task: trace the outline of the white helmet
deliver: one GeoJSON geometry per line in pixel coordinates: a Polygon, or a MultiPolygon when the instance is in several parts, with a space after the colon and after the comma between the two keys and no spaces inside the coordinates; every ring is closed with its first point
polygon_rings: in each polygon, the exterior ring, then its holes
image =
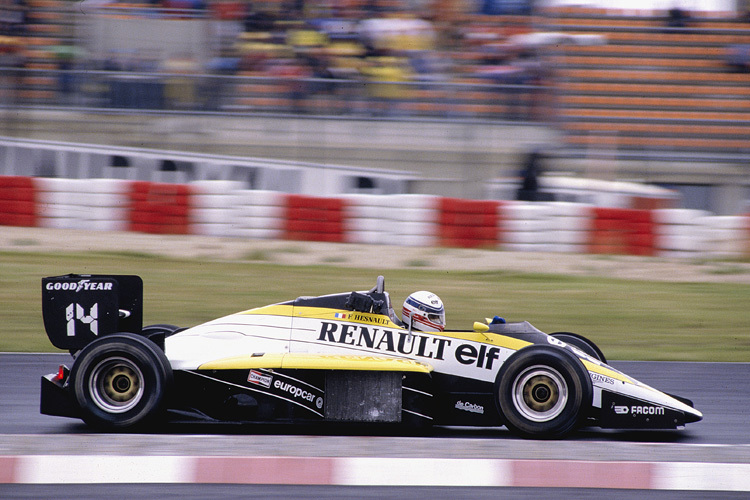
{"type": "Polygon", "coordinates": [[[404,323],[414,329],[429,332],[440,332],[444,331],[445,325],[445,310],[441,299],[436,295],[427,291],[417,291],[408,296],[403,304],[402,317],[404,323]]]}

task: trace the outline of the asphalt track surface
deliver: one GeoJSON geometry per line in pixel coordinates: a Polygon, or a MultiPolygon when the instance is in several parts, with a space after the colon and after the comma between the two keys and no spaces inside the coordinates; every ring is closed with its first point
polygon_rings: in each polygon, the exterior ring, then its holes
{"type": "MultiPolygon", "coordinates": [[[[704,420],[687,426],[685,430],[662,432],[630,432],[583,429],[563,441],[529,441],[516,439],[504,429],[437,428],[427,437],[393,435],[390,430],[355,427],[344,430],[318,426],[301,428],[281,425],[247,426],[183,425],[151,434],[96,434],[76,420],[41,415],[38,411],[40,376],[55,371],[60,362],[70,365],[71,357],[65,354],[11,354],[0,354],[0,455],[121,454],[151,452],[164,454],[258,456],[290,455],[331,457],[348,456],[544,459],[559,460],[582,459],[612,461],[684,461],[750,464],[750,390],[750,363],[612,362],[613,366],[636,378],[661,390],[689,398],[704,415],[704,420]]],[[[151,498],[155,497],[188,499],[197,498],[401,498],[420,496],[457,499],[492,498],[601,498],[603,494],[609,499],[632,498],[678,499],[707,498],[748,498],[749,492],[699,492],[561,488],[369,487],[270,485],[147,485],[34,485],[0,484],[0,498],[151,498]]]]}

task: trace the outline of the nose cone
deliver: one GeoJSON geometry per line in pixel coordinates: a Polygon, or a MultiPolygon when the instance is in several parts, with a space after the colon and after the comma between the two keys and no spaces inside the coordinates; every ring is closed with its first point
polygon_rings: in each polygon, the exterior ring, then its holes
{"type": "Polygon", "coordinates": [[[694,408],[690,410],[692,411],[685,412],[685,423],[691,423],[701,421],[703,418],[703,414],[699,411],[694,409],[694,408]]]}
{"type": "Polygon", "coordinates": [[[691,423],[701,421],[703,418],[703,414],[699,411],[695,409],[694,404],[691,400],[672,394],[666,394],[671,398],[678,401],[683,404],[682,410],[684,414],[685,418],[685,423],[691,423]]]}

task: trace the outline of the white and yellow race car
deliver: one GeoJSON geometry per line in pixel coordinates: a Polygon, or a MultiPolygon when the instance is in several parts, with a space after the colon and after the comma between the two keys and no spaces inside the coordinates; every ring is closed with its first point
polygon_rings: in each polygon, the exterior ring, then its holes
{"type": "Polygon", "coordinates": [[[498,317],[474,324],[473,330],[425,332],[404,324],[394,313],[382,275],[371,290],[296,299],[244,311],[189,328],[160,325],[142,326],[142,280],[137,276],[113,275],[67,275],[42,279],[44,328],[53,344],[74,354],[72,367],[61,366],[57,372],[42,377],[41,410],[44,414],[81,418],[90,425],[110,430],[142,427],[160,420],[239,422],[335,422],[393,423],[423,428],[430,425],[505,426],[520,437],[559,438],[584,425],[623,429],[675,429],[703,418],[689,400],[662,393],[609,366],[599,348],[584,337],[570,333],[545,334],[527,322],[507,323],[498,317]]]}

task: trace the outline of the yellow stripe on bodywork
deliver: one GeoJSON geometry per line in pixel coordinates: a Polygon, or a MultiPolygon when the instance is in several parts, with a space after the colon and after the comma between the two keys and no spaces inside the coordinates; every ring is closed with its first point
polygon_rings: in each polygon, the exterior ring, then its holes
{"type": "Polygon", "coordinates": [[[199,370],[249,369],[266,369],[281,368],[285,354],[264,354],[260,355],[244,355],[229,357],[207,362],[198,367],[199,370]]]}
{"type": "Polygon", "coordinates": [[[285,305],[275,304],[277,305],[272,305],[255,308],[241,312],[238,314],[249,315],[264,315],[287,316],[292,316],[293,310],[293,305],[285,305]]]}
{"type": "Polygon", "coordinates": [[[439,334],[430,334],[432,335],[441,336],[459,340],[476,342],[514,350],[518,350],[531,345],[534,343],[501,334],[487,332],[483,333],[470,331],[447,331],[439,334]]]}
{"type": "Polygon", "coordinates": [[[294,307],[293,316],[303,318],[366,324],[396,329],[402,329],[398,325],[393,322],[387,315],[368,313],[347,310],[316,307],[294,307]],[[337,313],[341,317],[336,317],[337,313]]]}
{"type": "Polygon", "coordinates": [[[256,369],[305,369],[328,370],[379,371],[389,371],[429,373],[433,371],[433,367],[427,364],[407,359],[391,358],[372,356],[355,356],[295,353],[287,354],[272,354],[236,356],[204,363],[197,368],[201,370],[256,369]]]}
{"type": "Polygon", "coordinates": [[[267,315],[284,316],[335,321],[373,325],[389,328],[398,329],[403,329],[396,324],[387,316],[382,314],[365,313],[340,309],[317,307],[304,307],[289,305],[279,305],[277,304],[248,310],[241,313],[247,315],[267,315]],[[337,313],[341,316],[336,317],[337,313]]]}

